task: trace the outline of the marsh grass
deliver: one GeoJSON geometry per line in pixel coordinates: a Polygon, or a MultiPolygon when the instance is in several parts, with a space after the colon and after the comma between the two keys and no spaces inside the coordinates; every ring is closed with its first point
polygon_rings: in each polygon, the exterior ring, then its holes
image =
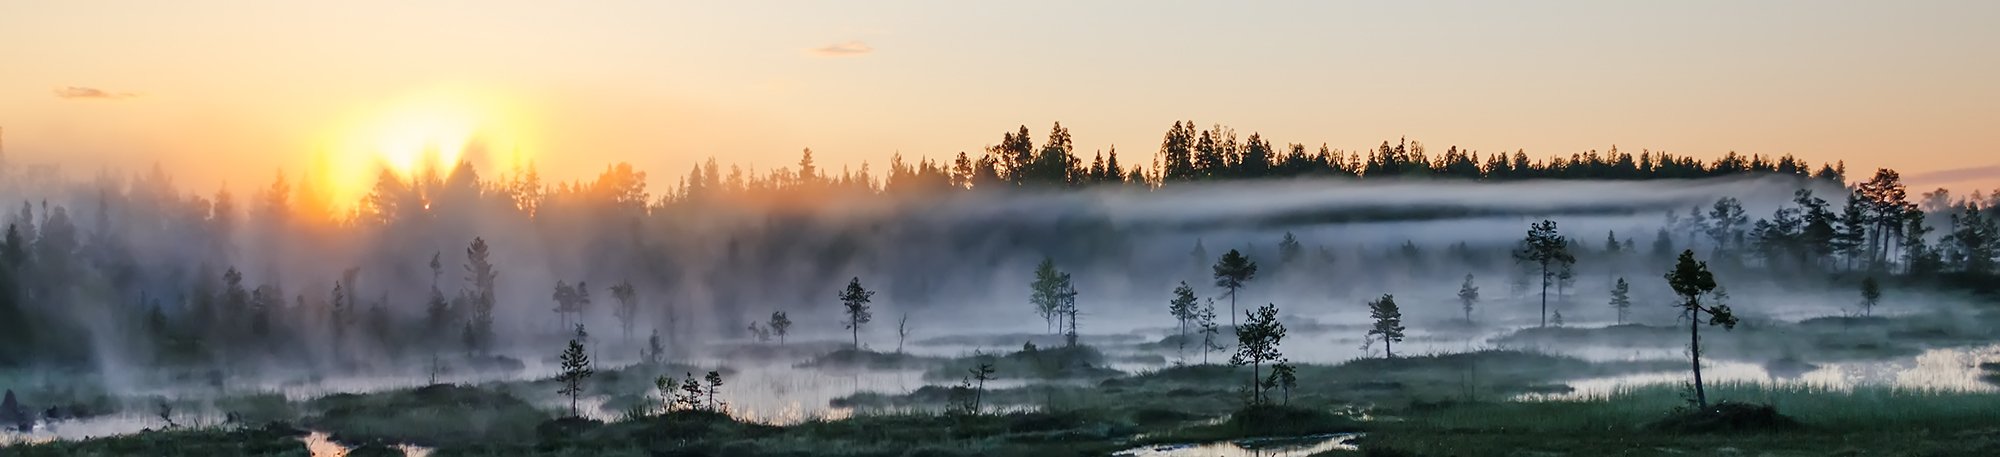
{"type": "MultiPolygon", "coordinates": [[[[1722,401],[1770,405],[1809,428],[1830,431],[1899,430],[1955,430],[2000,425],[2000,393],[1971,393],[1890,387],[1864,387],[1837,389],[1801,384],[1723,383],[1707,386],[1711,398],[1722,401]]],[[[1611,432],[1636,432],[1687,405],[1680,385],[1645,385],[1619,388],[1602,397],[1587,399],[1427,405],[1411,409],[1402,416],[1410,422],[1445,430],[1495,430],[1532,432],[1604,431],[1611,432]]]]}

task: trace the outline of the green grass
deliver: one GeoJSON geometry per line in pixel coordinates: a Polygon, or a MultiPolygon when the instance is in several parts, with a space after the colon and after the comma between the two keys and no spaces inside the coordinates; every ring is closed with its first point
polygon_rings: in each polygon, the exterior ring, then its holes
{"type": "MultiPolygon", "coordinates": [[[[2000,424],[2000,393],[1964,393],[1885,387],[1861,387],[1850,390],[1837,390],[1794,384],[1725,383],[1706,386],[1711,403],[1727,401],[1770,405],[1814,429],[1841,431],[1878,430],[1954,430],[2000,424]]],[[[1454,430],[1473,429],[1536,432],[1601,431],[1635,431],[1662,418],[1675,408],[1687,405],[1680,385],[1645,385],[1619,389],[1601,399],[1448,404],[1413,409],[1404,415],[1407,420],[1440,429],[1454,430]]]]}

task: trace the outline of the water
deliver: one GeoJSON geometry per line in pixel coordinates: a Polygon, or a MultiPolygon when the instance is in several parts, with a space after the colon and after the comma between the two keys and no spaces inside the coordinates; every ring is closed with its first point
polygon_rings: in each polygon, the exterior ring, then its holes
{"type": "Polygon", "coordinates": [[[1302,457],[1339,450],[1354,451],[1360,450],[1353,442],[1360,434],[1327,434],[1300,437],[1278,438],[1262,438],[1194,444],[1174,444],[1149,446],[1120,451],[1112,455],[1120,457],[1302,457]]]}
{"type": "MultiPolygon", "coordinates": [[[[1974,347],[1930,349],[1912,357],[1870,361],[1825,363],[1791,376],[1774,374],[1770,368],[1761,365],[1727,360],[1704,360],[1703,373],[1704,381],[1711,384],[1746,383],[1776,386],[1798,385],[1833,391],[1850,391],[1861,386],[1877,386],[1946,392],[2000,392],[2000,387],[1982,379],[1981,363],[2000,361],[2000,344],[1974,347]]],[[[1621,389],[1651,385],[1676,385],[1691,380],[1688,371],[1670,371],[1573,380],[1566,383],[1575,389],[1568,393],[1520,395],[1519,400],[1563,400],[1607,398],[1621,389]]]]}
{"type": "MultiPolygon", "coordinates": [[[[344,457],[352,450],[347,447],[331,440],[330,435],[324,432],[314,431],[299,439],[312,457],[344,457]]],[[[427,457],[432,453],[433,449],[409,445],[398,445],[394,447],[403,452],[406,457],[427,457]]]]}

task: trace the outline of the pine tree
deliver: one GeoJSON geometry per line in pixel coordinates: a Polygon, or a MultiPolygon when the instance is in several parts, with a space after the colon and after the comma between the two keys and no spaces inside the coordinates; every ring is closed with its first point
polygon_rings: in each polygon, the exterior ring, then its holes
{"type": "Polygon", "coordinates": [[[1213,267],[1213,273],[1215,280],[1215,285],[1228,290],[1231,307],[1232,326],[1236,325],[1236,299],[1239,291],[1248,282],[1254,278],[1257,272],[1257,265],[1247,257],[1235,249],[1231,249],[1221,257],[1213,267]]]}
{"type": "Polygon", "coordinates": [[[585,351],[583,342],[572,338],[568,343],[567,349],[560,355],[562,371],[557,378],[564,386],[557,393],[571,397],[572,404],[571,417],[579,417],[578,400],[583,390],[583,382],[594,374],[589,357],[585,351]]]}
{"type": "Polygon", "coordinates": [[[1196,323],[1203,338],[1201,343],[1203,356],[1203,364],[1207,365],[1209,361],[1209,353],[1214,350],[1224,349],[1216,341],[1219,334],[1219,329],[1215,322],[1216,318],[1216,311],[1214,306],[1213,299],[1208,299],[1196,317],[1196,323]]]}
{"type": "Polygon", "coordinates": [[[853,338],[853,347],[856,351],[860,350],[858,335],[860,328],[873,318],[868,306],[875,292],[864,289],[858,280],[855,276],[839,296],[843,304],[844,312],[847,317],[844,328],[851,330],[853,338]]]}
{"type": "Polygon", "coordinates": [[[1199,313],[1198,302],[1193,289],[1184,280],[1173,290],[1174,298],[1169,301],[1169,313],[1177,320],[1180,355],[1183,363],[1185,362],[1185,347],[1188,341],[1188,328],[1190,323],[1196,320],[1199,313]]]}
{"type": "Polygon", "coordinates": [[[713,411],[723,411],[716,399],[716,396],[719,392],[719,388],[724,385],[724,381],[719,372],[711,370],[705,375],[706,386],[705,393],[707,397],[708,408],[713,411]]]}
{"type": "Polygon", "coordinates": [[[1393,343],[1403,341],[1406,329],[1401,322],[1401,313],[1392,295],[1386,294],[1378,299],[1368,302],[1371,317],[1375,322],[1367,334],[1371,340],[1378,340],[1384,343],[1386,358],[1394,358],[1393,349],[1393,343]]]}
{"type": "Polygon", "coordinates": [[[1246,311],[1246,321],[1235,329],[1239,344],[1238,349],[1229,362],[1233,365],[1253,365],[1253,374],[1250,380],[1250,405],[1260,405],[1265,403],[1261,386],[1262,376],[1261,367],[1263,363],[1280,359],[1282,355],[1279,351],[1278,346],[1286,334],[1286,329],[1277,319],[1278,308],[1273,304],[1268,304],[1253,311],[1246,311]]]}
{"type": "Polygon", "coordinates": [[[1045,319],[1046,327],[1052,332],[1057,331],[1056,324],[1062,313],[1064,287],[1067,275],[1056,268],[1052,259],[1045,256],[1034,271],[1034,280],[1031,284],[1030,302],[1037,314],[1045,319]]]}
{"type": "Polygon", "coordinates": [[[1716,281],[1704,262],[1695,261],[1693,250],[1687,250],[1680,255],[1674,269],[1665,276],[1667,282],[1680,298],[1678,306],[1686,315],[1690,328],[1690,353],[1696,401],[1700,408],[1704,409],[1708,406],[1701,374],[1699,329],[1704,313],[1708,318],[1706,323],[1732,329],[1737,321],[1729,307],[1719,303],[1713,306],[1703,306],[1701,299],[1702,295],[1719,290],[1716,281]]]}
{"type": "Polygon", "coordinates": [[[685,378],[681,384],[681,393],[677,398],[677,402],[683,410],[688,410],[690,411],[700,409],[704,395],[704,390],[701,384],[691,372],[687,372],[685,378]]]}
{"type": "Polygon", "coordinates": [[[774,311],[771,315],[767,325],[775,335],[779,338],[781,345],[785,344],[785,339],[792,325],[792,321],[788,317],[784,311],[774,311]]]}
{"type": "Polygon", "coordinates": [[[1267,389],[1271,387],[1281,388],[1283,393],[1283,404],[1288,406],[1290,392],[1297,384],[1295,367],[1287,360],[1280,360],[1272,366],[1271,373],[1266,382],[1267,389]]]}
{"type": "Polygon", "coordinates": [[[1547,326],[1548,300],[1548,288],[1555,280],[1559,272],[1567,269],[1575,260],[1568,250],[1568,240],[1558,233],[1556,222],[1545,220],[1532,225],[1523,243],[1522,248],[1515,253],[1517,260],[1538,265],[1541,275],[1541,292],[1542,326],[1547,326]]]}
{"type": "Polygon", "coordinates": [[[1611,292],[1612,296],[1608,304],[1616,311],[1617,319],[1617,323],[1621,325],[1627,320],[1632,303],[1629,297],[1629,283],[1622,277],[1616,280],[1611,292]]]}

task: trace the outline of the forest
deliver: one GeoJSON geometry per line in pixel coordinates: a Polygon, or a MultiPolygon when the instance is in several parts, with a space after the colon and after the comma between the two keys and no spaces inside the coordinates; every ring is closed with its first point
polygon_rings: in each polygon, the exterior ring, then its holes
{"type": "MultiPolygon", "coordinates": [[[[188,192],[161,168],[70,181],[48,165],[0,163],[0,197],[19,202],[0,244],[0,423],[17,427],[27,455],[113,455],[147,446],[246,454],[279,453],[307,432],[361,448],[415,445],[447,455],[804,455],[913,455],[926,433],[952,437],[935,455],[1179,455],[1145,446],[1262,437],[1335,437],[1268,443],[1274,454],[1463,455],[1511,427],[1533,437],[1575,434],[1595,421],[1631,425],[1619,435],[1570,437],[1572,449],[1613,448],[1641,430],[1669,430],[1695,451],[1740,445],[1820,456],[1852,445],[1858,427],[1893,407],[1838,399],[1870,413],[1810,411],[1812,394],[1916,406],[1907,421],[1992,423],[1994,411],[1940,404],[2000,405],[1986,379],[2000,379],[2000,357],[1960,363],[1968,388],[1911,387],[1870,377],[1832,379],[1784,373],[1887,360],[1904,369],[1944,350],[1994,355],[2000,276],[2000,193],[1913,189],[1895,169],[1851,173],[1844,164],[1731,153],[1707,160],[1655,151],[1591,151],[1562,156],[1444,149],[1400,139],[1355,152],[1287,143],[1183,120],[1169,127],[1149,159],[1079,151],[1060,122],[1038,138],[1024,125],[978,153],[829,168],[806,149],[794,165],[758,171],[709,159],[668,180],[616,163],[591,180],[546,181],[531,167],[483,174],[469,162],[407,176],[385,169],[361,201],[334,202],[312,173],[279,173],[251,191],[188,192]],[[463,415],[468,408],[491,423],[395,432],[414,410],[463,415]],[[1703,433],[1720,422],[1767,431],[1764,440],[1703,433]],[[1503,424],[1559,409],[1575,419],[1503,424]],[[86,426],[93,417],[122,418],[122,425],[86,426]],[[1619,378],[1664,374],[1661,383],[1619,378]],[[1617,384],[1596,392],[1584,380],[1617,384]]],[[[1986,432],[1942,453],[2000,450],[2000,436],[1986,432]]]]}

